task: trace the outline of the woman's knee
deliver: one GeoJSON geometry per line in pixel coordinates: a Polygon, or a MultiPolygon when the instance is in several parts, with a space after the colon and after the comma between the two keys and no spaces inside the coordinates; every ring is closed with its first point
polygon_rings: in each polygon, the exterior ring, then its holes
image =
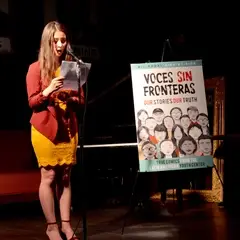
{"type": "Polygon", "coordinates": [[[54,182],[55,178],[55,171],[56,170],[52,169],[41,168],[41,182],[47,184],[51,185],[54,182]]]}

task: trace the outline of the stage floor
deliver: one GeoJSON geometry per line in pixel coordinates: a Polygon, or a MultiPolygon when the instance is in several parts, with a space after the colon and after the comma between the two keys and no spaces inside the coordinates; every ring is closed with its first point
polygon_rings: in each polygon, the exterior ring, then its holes
{"type": "MultiPolygon", "coordinates": [[[[103,208],[88,211],[88,239],[96,240],[105,239],[152,239],[187,240],[236,240],[240,238],[239,234],[240,224],[240,218],[227,213],[224,208],[219,208],[217,204],[213,203],[208,203],[195,206],[186,206],[182,212],[174,215],[166,216],[159,214],[158,203],[147,212],[138,208],[126,218],[126,224],[123,237],[121,233],[124,218],[127,208],[118,206],[119,207],[103,208]]],[[[38,202],[0,206],[0,240],[34,240],[47,239],[45,232],[45,225],[40,206],[38,202]]],[[[73,225],[75,228],[81,219],[81,215],[73,210],[73,225]]],[[[81,237],[81,221],[77,233],[81,237]]]]}

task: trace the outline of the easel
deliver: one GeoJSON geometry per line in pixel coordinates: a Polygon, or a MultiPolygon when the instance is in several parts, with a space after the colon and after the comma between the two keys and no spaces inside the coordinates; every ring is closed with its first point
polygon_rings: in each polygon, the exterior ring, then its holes
{"type": "MultiPolygon", "coordinates": [[[[136,174],[135,180],[134,182],[132,191],[129,203],[129,208],[130,208],[128,212],[125,216],[122,228],[122,234],[123,236],[125,226],[126,224],[126,219],[127,215],[129,215],[132,209],[132,201],[135,193],[136,187],[138,180],[139,174],[142,173],[138,170],[136,174]]],[[[169,40],[168,38],[164,40],[163,45],[163,49],[161,58],[161,62],[163,62],[164,57],[166,49],[166,46],[167,44],[172,53],[172,48],[169,40]]],[[[173,199],[175,203],[175,197],[174,188],[173,190],[173,199]]],[[[175,213],[172,214],[175,215],[175,213]]]]}
{"type": "MultiPolygon", "coordinates": [[[[134,182],[132,191],[130,199],[130,208],[129,210],[126,214],[124,220],[122,228],[122,234],[123,236],[125,226],[126,224],[126,219],[127,215],[131,212],[132,208],[132,204],[133,198],[134,197],[137,183],[140,172],[139,169],[136,174],[135,180],[134,182]]],[[[167,43],[171,52],[173,52],[168,38],[164,42],[163,46],[163,50],[161,58],[161,61],[163,61],[165,51],[167,43]]],[[[215,164],[214,163],[212,167],[211,165],[211,169],[213,167],[215,170],[220,181],[222,185],[223,186],[224,186],[223,182],[221,178],[217,168],[215,164]]],[[[173,188],[173,201],[175,205],[175,191],[173,188]]],[[[175,212],[174,211],[173,216],[175,216],[175,212]]]]}
{"type": "MultiPolygon", "coordinates": [[[[219,180],[222,186],[223,192],[224,190],[224,184],[222,179],[217,168],[215,164],[213,165],[215,166],[213,166],[215,170],[219,180]]],[[[213,136],[212,138],[213,142],[215,140],[219,140],[217,141],[222,140],[224,141],[224,136],[223,135],[219,135],[217,136],[213,136]]],[[[216,156],[215,154],[216,152],[215,150],[214,156],[215,155],[214,157],[218,158],[216,156]]]]}
{"type": "MultiPolygon", "coordinates": [[[[135,177],[132,191],[130,199],[130,209],[131,211],[132,202],[135,192],[136,186],[137,184],[140,171],[138,170],[135,177]]],[[[85,204],[86,204],[84,201],[83,216],[83,229],[84,229],[83,233],[84,239],[87,239],[87,230],[86,215],[85,204]]],[[[126,77],[119,81],[119,82],[99,96],[100,97],[101,97],[109,92],[114,88],[119,85],[119,84],[124,82],[129,79],[130,75],[127,75],[126,77]]],[[[164,41],[162,57],[161,55],[161,61],[163,61],[163,60],[167,43],[169,47],[172,52],[172,49],[168,38],[167,40],[164,41]]],[[[123,235],[126,222],[126,217],[125,217],[122,229],[122,235],[123,235]]],[[[85,145],[83,147],[83,143],[81,141],[80,149],[84,150],[83,149],[83,148],[90,147],[85,145]]],[[[224,184],[223,183],[217,170],[216,166],[214,164],[214,167],[217,172],[219,178],[222,184],[224,184]]],[[[88,102],[88,104],[91,103],[95,102],[98,97],[88,102]]],[[[174,189],[173,191],[173,198],[175,202],[175,198],[174,189]]],[[[97,147],[95,146],[90,146],[92,147],[97,147]]],[[[85,174],[81,175],[84,176],[84,175],[85,174]]],[[[104,146],[99,146],[102,147],[104,146]]],[[[83,172],[83,167],[82,170],[83,172]]],[[[130,211],[127,213],[128,214],[130,211]]],[[[135,146],[135,143],[134,144],[135,146]]],[[[85,192],[85,189],[84,190],[85,192]]]]}

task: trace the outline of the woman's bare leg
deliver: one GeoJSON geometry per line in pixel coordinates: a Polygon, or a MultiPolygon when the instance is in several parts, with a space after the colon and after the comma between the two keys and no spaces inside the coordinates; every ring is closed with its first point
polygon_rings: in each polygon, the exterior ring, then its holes
{"type": "Polygon", "coordinates": [[[73,230],[71,226],[70,220],[71,216],[70,217],[71,201],[71,189],[70,178],[71,166],[63,166],[61,170],[58,174],[61,174],[57,178],[58,191],[59,197],[60,213],[62,221],[62,232],[66,234],[67,239],[70,239],[73,235],[73,230]]]}
{"type": "Polygon", "coordinates": [[[55,181],[55,171],[56,170],[52,169],[41,168],[41,181],[39,189],[39,196],[41,204],[46,220],[49,225],[47,227],[46,233],[48,236],[50,240],[62,240],[62,239],[59,232],[57,223],[56,222],[55,210],[54,201],[54,193],[53,188],[55,188],[54,179],[55,181]],[[52,224],[55,223],[57,224],[52,224]]]}

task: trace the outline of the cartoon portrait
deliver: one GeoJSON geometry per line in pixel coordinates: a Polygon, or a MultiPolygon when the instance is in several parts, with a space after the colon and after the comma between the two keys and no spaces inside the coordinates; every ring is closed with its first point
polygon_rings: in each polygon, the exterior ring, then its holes
{"type": "Polygon", "coordinates": [[[177,155],[175,151],[176,148],[172,141],[168,139],[164,139],[166,140],[161,141],[159,145],[160,152],[161,158],[170,158],[177,157],[177,155]]]}
{"type": "Polygon", "coordinates": [[[142,109],[140,110],[139,110],[137,114],[138,122],[138,127],[143,126],[145,126],[146,122],[147,117],[148,119],[148,114],[146,110],[142,109]]]}
{"type": "Polygon", "coordinates": [[[158,143],[166,139],[168,139],[168,133],[167,128],[163,125],[157,125],[154,130],[155,143],[158,143]]]}
{"type": "Polygon", "coordinates": [[[185,136],[180,140],[179,145],[179,149],[181,156],[188,157],[192,157],[194,156],[196,151],[197,151],[197,144],[195,140],[190,136],[185,136]]]}
{"type": "Polygon", "coordinates": [[[163,110],[160,108],[155,108],[152,113],[152,117],[156,120],[157,125],[161,125],[163,122],[163,120],[165,116],[163,110]]]}
{"type": "Polygon", "coordinates": [[[208,156],[212,154],[212,140],[210,136],[206,135],[201,135],[198,140],[199,147],[199,151],[202,152],[202,155],[207,156],[208,156]]]}
{"type": "Polygon", "coordinates": [[[197,123],[201,126],[203,134],[205,135],[209,135],[210,134],[209,129],[209,120],[207,114],[203,113],[200,113],[197,117],[197,123]]]}
{"type": "Polygon", "coordinates": [[[182,111],[179,107],[175,107],[171,109],[170,114],[173,119],[175,124],[181,124],[180,120],[182,115],[182,111]]]}
{"type": "Polygon", "coordinates": [[[193,124],[197,122],[197,117],[199,113],[198,108],[194,106],[191,106],[187,108],[187,113],[191,121],[192,124],[193,122],[193,124]]]}
{"type": "Polygon", "coordinates": [[[156,145],[150,142],[151,141],[147,141],[143,143],[142,146],[142,150],[144,157],[145,160],[153,160],[157,159],[156,155],[157,153],[157,149],[156,145]]]}
{"type": "Polygon", "coordinates": [[[168,136],[170,140],[172,137],[172,129],[174,125],[174,119],[170,116],[166,116],[165,118],[164,116],[163,123],[163,124],[166,128],[168,132],[168,136]]]}
{"type": "Polygon", "coordinates": [[[209,124],[208,115],[205,113],[199,113],[198,107],[191,106],[186,109],[185,114],[180,107],[174,107],[169,110],[169,115],[166,115],[162,108],[155,108],[151,111],[147,111],[143,109],[139,110],[137,114],[137,119],[138,125],[137,134],[139,154],[139,159],[151,160],[161,158],[185,157],[200,156],[208,156],[212,154],[212,143],[211,138],[209,135],[209,124]]]}
{"type": "Polygon", "coordinates": [[[156,119],[152,117],[148,117],[146,120],[146,127],[148,128],[149,132],[150,135],[154,136],[154,130],[157,124],[156,120],[154,120],[156,119]]]}
{"type": "Polygon", "coordinates": [[[180,119],[180,124],[183,128],[186,135],[188,135],[188,129],[191,124],[191,121],[189,116],[185,114],[186,115],[182,115],[180,119]]]}

